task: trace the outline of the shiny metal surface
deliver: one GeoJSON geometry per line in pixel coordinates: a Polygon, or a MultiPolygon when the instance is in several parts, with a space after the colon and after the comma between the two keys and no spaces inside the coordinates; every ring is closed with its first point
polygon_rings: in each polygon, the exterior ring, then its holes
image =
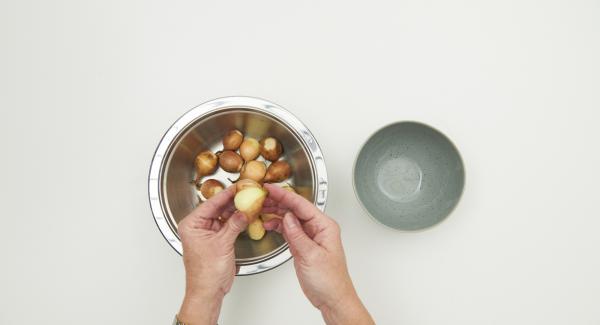
{"type": "MultiPolygon", "coordinates": [[[[181,243],[177,234],[177,223],[201,202],[202,196],[190,182],[195,176],[193,161],[196,154],[207,149],[215,152],[222,149],[221,139],[224,133],[233,128],[240,129],[248,136],[260,139],[266,136],[274,136],[280,140],[284,148],[284,157],[290,164],[294,173],[287,182],[293,185],[299,193],[314,203],[319,209],[324,210],[327,198],[327,173],[322,153],[312,134],[296,117],[278,105],[261,99],[249,97],[228,97],[218,99],[199,105],[185,114],[174,123],[165,134],[157,148],[151,164],[148,184],[150,204],[156,222],[163,236],[178,253],[182,253],[181,243]]],[[[270,231],[261,241],[253,241],[243,232],[235,243],[236,263],[239,267],[237,275],[246,275],[258,273],[271,269],[287,261],[291,256],[287,244],[279,234],[270,231]]],[[[225,185],[232,184],[228,179],[236,179],[238,175],[219,170],[215,175],[209,177],[219,179],[225,185]]]]}

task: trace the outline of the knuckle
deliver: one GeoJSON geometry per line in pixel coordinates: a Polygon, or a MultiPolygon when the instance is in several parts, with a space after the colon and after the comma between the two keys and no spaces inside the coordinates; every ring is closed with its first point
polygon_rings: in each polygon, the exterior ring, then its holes
{"type": "Polygon", "coordinates": [[[238,223],[230,221],[227,223],[229,224],[229,228],[233,231],[237,232],[241,232],[243,230],[241,226],[238,223]]]}
{"type": "Polygon", "coordinates": [[[288,234],[289,239],[292,241],[297,241],[303,238],[303,233],[297,229],[288,234]]]}

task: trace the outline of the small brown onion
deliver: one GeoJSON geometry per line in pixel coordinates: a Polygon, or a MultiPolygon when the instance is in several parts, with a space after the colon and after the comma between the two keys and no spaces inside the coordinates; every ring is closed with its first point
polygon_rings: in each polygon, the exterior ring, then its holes
{"type": "Polygon", "coordinates": [[[239,156],[235,151],[227,150],[218,154],[218,161],[221,168],[226,171],[235,173],[239,172],[242,168],[244,161],[241,156],[239,156]]]}
{"type": "Polygon", "coordinates": [[[238,192],[246,188],[254,187],[257,188],[262,188],[262,186],[257,182],[251,179],[242,179],[236,182],[236,192],[238,192]]]}
{"type": "Polygon", "coordinates": [[[197,174],[197,179],[198,179],[204,176],[212,174],[216,171],[218,158],[213,152],[209,151],[204,151],[200,153],[195,157],[195,166],[197,174]]]}
{"type": "Polygon", "coordinates": [[[237,150],[240,146],[243,140],[243,133],[237,129],[233,129],[233,130],[228,131],[224,137],[223,138],[223,142],[224,150],[233,150],[233,151],[237,150]]]}
{"type": "Polygon", "coordinates": [[[290,177],[291,173],[291,167],[286,161],[280,160],[271,164],[267,169],[264,179],[265,182],[274,183],[281,182],[290,177]]]}
{"type": "Polygon", "coordinates": [[[241,171],[239,179],[249,179],[253,180],[257,182],[262,182],[267,170],[266,165],[261,161],[252,160],[245,163],[241,171]]]}
{"type": "Polygon", "coordinates": [[[200,189],[201,194],[203,195],[205,199],[208,199],[215,195],[221,191],[224,190],[224,185],[220,182],[218,180],[212,179],[208,179],[201,184],[200,189]]]}
{"type": "Polygon", "coordinates": [[[281,144],[276,138],[272,137],[263,138],[260,142],[260,148],[261,154],[266,160],[273,161],[277,161],[280,157],[282,153],[283,149],[281,144]]]}
{"type": "Polygon", "coordinates": [[[260,153],[260,145],[258,141],[256,139],[248,137],[249,138],[244,139],[239,148],[240,154],[244,159],[246,161],[250,161],[256,159],[260,153]]]}

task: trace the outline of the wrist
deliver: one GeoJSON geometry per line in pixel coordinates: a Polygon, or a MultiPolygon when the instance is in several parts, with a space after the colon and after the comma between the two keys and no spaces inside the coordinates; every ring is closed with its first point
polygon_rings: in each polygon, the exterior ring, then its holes
{"type": "Polygon", "coordinates": [[[186,293],[178,314],[178,319],[185,324],[198,325],[216,325],[224,296],[224,294],[217,291],[201,291],[197,289],[186,289],[186,293]]]}
{"type": "Polygon", "coordinates": [[[336,314],[334,313],[342,312],[347,309],[355,307],[360,301],[356,293],[352,289],[352,291],[345,294],[336,300],[324,304],[318,308],[323,315],[336,314]]]}
{"type": "Polygon", "coordinates": [[[353,292],[348,294],[334,303],[325,305],[319,308],[321,312],[326,324],[331,325],[349,324],[374,325],[374,322],[358,296],[354,290],[351,291],[353,292]]]}

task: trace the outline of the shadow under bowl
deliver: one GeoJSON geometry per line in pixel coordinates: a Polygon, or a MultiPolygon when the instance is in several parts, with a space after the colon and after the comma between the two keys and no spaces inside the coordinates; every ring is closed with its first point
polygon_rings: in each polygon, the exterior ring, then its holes
{"type": "Polygon", "coordinates": [[[371,136],[361,149],[356,160],[353,173],[355,192],[361,204],[373,218],[385,225],[398,230],[413,231],[429,228],[444,220],[452,211],[460,199],[465,181],[465,171],[461,157],[457,149],[447,137],[432,127],[416,122],[397,122],[381,129],[371,136]]]}

